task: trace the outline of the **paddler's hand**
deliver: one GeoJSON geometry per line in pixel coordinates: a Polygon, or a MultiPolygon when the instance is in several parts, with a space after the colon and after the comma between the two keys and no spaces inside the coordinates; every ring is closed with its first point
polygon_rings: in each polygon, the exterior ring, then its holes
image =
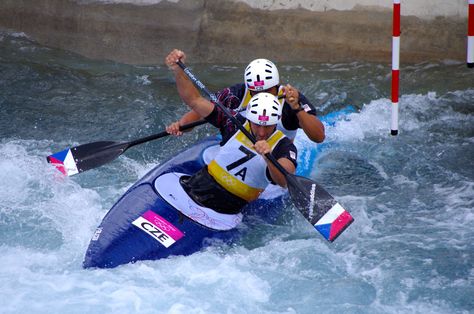
{"type": "Polygon", "coordinates": [[[183,51],[176,49],[172,50],[165,59],[165,63],[168,67],[169,69],[174,71],[180,68],[179,67],[177,64],[177,60],[178,62],[179,60],[184,63],[185,63],[186,57],[185,53],[183,51]]]}
{"type": "Polygon", "coordinates": [[[259,140],[261,141],[257,141],[253,146],[254,148],[257,152],[258,153],[263,156],[266,154],[271,152],[271,148],[268,142],[264,140],[259,140]]]}
{"type": "Polygon", "coordinates": [[[168,133],[176,136],[180,136],[184,133],[181,131],[180,130],[180,125],[179,121],[177,121],[166,127],[167,134],[168,133]]]}
{"type": "Polygon", "coordinates": [[[296,110],[300,108],[299,99],[299,94],[298,90],[289,84],[288,84],[282,88],[285,95],[285,99],[288,104],[290,105],[291,109],[296,110]]]}

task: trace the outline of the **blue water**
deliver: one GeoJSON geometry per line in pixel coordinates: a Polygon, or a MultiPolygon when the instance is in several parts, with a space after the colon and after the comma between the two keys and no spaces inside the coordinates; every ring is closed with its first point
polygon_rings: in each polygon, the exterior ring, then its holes
{"type": "MultiPolygon", "coordinates": [[[[46,163],[45,156],[71,146],[101,140],[130,140],[159,132],[186,111],[177,94],[171,75],[163,65],[133,66],[87,59],[70,53],[41,46],[22,35],[0,33],[0,247],[1,251],[0,284],[0,313],[389,313],[474,313],[474,70],[454,61],[401,65],[400,134],[396,137],[390,136],[390,64],[361,63],[327,64],[279,64],[283,81],[291,82],[317,105],[320,114],[326,114],[353,104],[357,111],[327,128],[326,145],[313,167],[312,178],[321,184],[351,212],[356,221],[333,243],[327,243],[290,205],[275,225],[263,224],[250,231],[245,239],[233,246],[217,246],[187,257],[175,257],[165,260],[140,262],[105,270],[82,270],[81,263],[90,238],[106,212],[127,188],[154,166],[201,138],[216,131],[206,125],[180,138],[169,137],[135,147],[105,166],[67,178],[46,163]]],[[[241,80],[243,65],[239,64],[193,65],[194,73],[213,91],[241,80]]],[[[312,145],[300,138],[299,145],[312,145]]]]}

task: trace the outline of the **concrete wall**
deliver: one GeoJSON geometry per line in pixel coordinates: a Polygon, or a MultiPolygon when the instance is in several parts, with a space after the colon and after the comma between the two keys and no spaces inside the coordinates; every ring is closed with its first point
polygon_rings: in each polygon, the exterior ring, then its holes
{"type": "MultiPolygon", "coordinates": [[[[238,0],[250,5],[251,7],[256,8],[273,10],[284,9],[296,9],[301,8],[313,11],[325,12],[331,10],[347,11],[354,10],[383,11],[391,11],[393,6],[393,1],[389,0],[277,0],[238,0]]],[[[431,19],[442,16],[445,17],[467,17],[467,0],[408,0],[410,1],[401,0],[401,15],[411,15],[426,19],[431,19]]]]}
{"type": "MultiPolygon", "coordinates": [[[[107,59],[136,64],[161,64],[167,52],[176,47],[188,52],[190,62],[246,62],[257,57],[264,57],[278,61],[342,62],[363,61],[391,62],[392,2],[388,0],[261,0],[182,0],[178,1],[138,0],[93,1],[89,0],[1,0],[0,5],[0,28],[24,32],[31,38],[45,45],[73,51],[92,58],[107,59]]],[[[467,25],[467,0],[412,0],[402,1],[401,61],[405,63],[444,59],[465,60],[467,25]]]]}
{"type": "MultiPolygon", "coordinates": [[[[227,0],[229,1],[246,3],[252,8],[271,10],[306,9],[306,10],[324,12],[330,10],[337,10],[341,11],[354,10],[358,10],[391,11],[393,4],[392,0],[277,0],[227,0]]],[[[411,15],[427,19],[432,19],[440,16],[447,17],[465,17],[467,14],[467,0],[412,0],[408,1],[402,0],[401,15],[411,15]]],[[[145,5],[156,4],[166,0],[81,0],[75,0],[82,3],[130,3],[138,5],[145,5]]],[[[167,0],[167,2],[176,3],[180,0],[167,0]]]]}

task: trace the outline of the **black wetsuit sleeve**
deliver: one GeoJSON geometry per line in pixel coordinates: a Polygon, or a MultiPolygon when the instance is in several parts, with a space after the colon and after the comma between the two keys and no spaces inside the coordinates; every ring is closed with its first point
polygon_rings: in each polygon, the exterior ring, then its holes
{"type": "Polygon", "coordinates": [[[280,141],[273,150],[272,154],[276,159],[285,158],[289,159],[295,166],[296,168],[297,164],[297,151],[296,147],[292,142],[292,141],[285,137],[281,140],[280,141]]]}
{"type": "MultiPolygon", "coordinates": [[[[294,165],[296,169],[297,166],[297,150],[295,146],[292,142],[292,141],[287,138],[283,138],[272,151],[272,154],[277,160],[281,158],[285,158],[289,159],[294,165]]],[[[276,184],[271,178],[268,168],[267,168],[266,172],[267,176],[268,179],[274,184],[276,184]]]]}
{"type": "Polygon", "coordinates": [[[306,96],[301,93],[299,95],[299,102],[302,107],[308,113],[312,115],[316,115],[316,110],[314,106],[306,97],[306,96]]]}

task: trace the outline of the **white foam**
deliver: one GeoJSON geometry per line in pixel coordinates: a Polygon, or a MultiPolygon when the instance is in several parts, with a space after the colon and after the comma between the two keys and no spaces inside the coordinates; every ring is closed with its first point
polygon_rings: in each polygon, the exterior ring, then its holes
{"type": "Polygon", "coordinates": [[[140,84],[145,86],[147,85],[151,85],[151,82],[149,78],[149,75],[144,75],[140,76],[136,76],[136,82],[140,84]]]}
{"type": "MultiPolygon", "coordinates": [[[[382,98],[367,102],[360,111],[327,128],[328,162],[332,156],[341,160],[335,168],[319,169],[324,175],[317,179],[355,218],[354,223],[333,243],[327,243],[293,206],[288,206],[284,215],[272,224],[242,222],[249,233],[235,247],[217,243],[215,247],[186,257],[180,256],[158,261],[145,261],[104,270],[82,270],[81,263],[89,240],[102,217],[127,188],[172,151],[177,151],[208,133],[196,131],[179,141],[169,138],[148,146],[144,145],[106,165],[70,178],[65,178],[45,161],[52,147],[67,147],[69,143],[0,139],[0,224],[2,259],[0,273],[1,309],[7,313],[61,313],[66,311],[76,313],[156,313],[286,313],[363,311],[378,313],[450,313],[467,311],[474,272],[470,267],[474,218],[472,196],[474,191],[467,153],[474,138],[469,132],[473,117],[469,109],[474,95],[472,89],[467,91],[437,92],[401,95],[400,137],[389,136],[390,100],[382,98]]],[[[351,91],[341,91],[338,86],[336,93],[344,103],[351,98],[351,91]]],[[[124,134],[111,122],[112,134],[124,134]]],[[[167,117],[155,116],[163,124],[167,117]]],[[[347,63],[334,68],[351,68],[347,63]]],[[[153,119],[142,119],[152,126],[153,119]]],[[[138,101],[139,109],[147,104],[138,101]]],[[[34,132],[31,137],[44,135],[34,132]]],[[[47,125],[38,123],[38,129],[47,125]]]]}
{"type": "MultiPolygon", "coordinates": [[[[346,119],[338,121],[333,129],[329,128],[327,131],[327,137],[326,141],[331,142],[362,140],[367,137],[376,136],[383,138],[387,138],[390,131],[391,100],[382,98],[382,99],[373,100],[367,104],[364,104],[360,112],[349,114],[346,119]]],[[[473,118],[468,115],[454,111],[451,107],[443,105],[446,101],[445,96],[441,97],[435,92],[429,92],[425,94],[414,94],[402,95],[399,102],[400,106],[400,119],[399,126],[401,132],[421,129],[425,129],[429,126],[436,123],[441,119],[452,121],[455,120],[469,120],[473,118]],[[432,114],[439,111],[439,117],[434,118],[432,114]]],[[[469,97],[470,91],[464,91],[452,92],[446,95],[453,95],[460,98],[469,97]]]]}

